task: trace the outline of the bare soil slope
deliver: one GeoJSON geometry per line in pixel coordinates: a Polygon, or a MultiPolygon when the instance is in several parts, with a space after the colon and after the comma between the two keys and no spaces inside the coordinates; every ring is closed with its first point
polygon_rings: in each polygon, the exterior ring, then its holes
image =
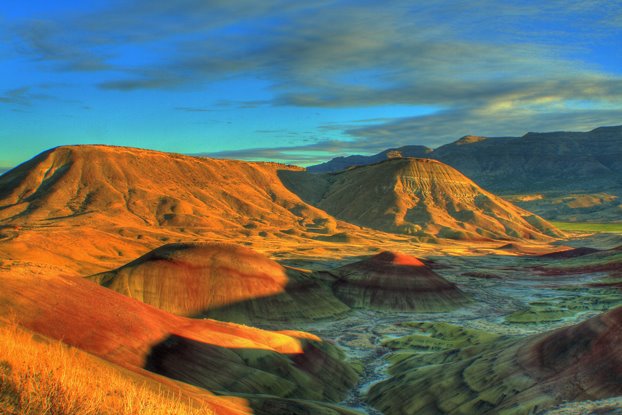
{"type": "MultiPolygon", "coordinates": [[[[275,332],[212,320],[194,320],[176,316],[129,298],[80,278],[53,276],[16,275],[10,272],[1,272],[0,277],[0,312],[4,315],[13,315],[18,323],[33,331],[64,342],[129,369],[142,371],[142,367],[156,373],[226,395],[244,393],[251,398],[257,393],[279,398],[308,399],[339,402],[358,376],[342,359],[341,353],[333,346],[308,333],[291,331],[275,332]]],[[[260,401],[270,397],[253,397],[260,401]]]]}
{"type": "Polygon", "coordinates": [[[424,237],[431,235],[443,238],[470,239],[539,239],[544,240],[561,235],[559,231],[542,219],[484,190],[452,167],[431,159],[399,158],[367,166],[356,167],[339,173],[320,175],[302,172],[283,172],[284,182],[304,199],[338,218],[359,225],[385,231],[411,234],[424,237]]]}
{"type": "MultiPolygon", "coordinates": [[[[36,257],[43,262],[64,266],[73,266],[66,258],[109,268],[125,258],[135,258],[167,241],[216,235],[280,237],[330,235],[336,228],[336,221],[328,214],[307,204],[283,186],[276,173],[282,169],[299,169],[272,163],[257,163],[199,158],[139,149],[107,146],[66,146],[46,151],[0,177],[0,253],[10,258],[31,260],[36,257]]],[[[83,273],[98,267],[79,269],[83,273]]]]}
{"type": "Polygon", "coordinates": [[[1,219],[10,219],[16,224],[59,218],[75,219],[86,214],[94,220],[118,221],[125,225],[178,226],[198,227],[203,226],[217,229],[251,227],[255,224],[288,227],[295,225],[320,230],[318,223],[325,225],[332,220],[325,213],[307,205],[281,185],[276,174],[277,169],[296,168],[272,163],[252,163],[229,160],[206,159],[140,149],[105,146],[66,146],[47,151],[0,177],[1,219]]]}
{"type": "Polygon", "coordinates": [[[523,238],[546,239],[546,235],[559,235],[556,231],[538,218],[480,189],[466,178],[447,166],[423,160],[399,159],[334,175],[313,175],[295,167],[277,164],[208,159],[131,148],[89,145],[60,147],[44,152],[0,177],[0,255],[7,259],[51,265],[72,273],[92,274],[120,266],[168,242],[236,240],[254,244],[264,250],[275,251],[281,245],[289,249],[306,240],[316,247],[323,245],[314,242],[341,243],[356,241],[357,245],[394,238],[377,231],[417,235],[418,240],[442,238],[480,239],[491,238],[523,238]]]}

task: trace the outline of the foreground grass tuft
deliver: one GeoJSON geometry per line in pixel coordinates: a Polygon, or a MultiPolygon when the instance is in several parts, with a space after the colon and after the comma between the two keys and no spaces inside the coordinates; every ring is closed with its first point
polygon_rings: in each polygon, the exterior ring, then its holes
{"type": "Polygon", "coordinates": [[[214,414],[210,409],[199,409],[197,402],[187,400],[170,392],[159,390],[104,362],[77,349],[69,347],[60,342],[40,338],[12,323],[0,321],[0,413],[10,415],[120,415],[128,414],[155,415],[176,414],[183,415],[214,414]]]}

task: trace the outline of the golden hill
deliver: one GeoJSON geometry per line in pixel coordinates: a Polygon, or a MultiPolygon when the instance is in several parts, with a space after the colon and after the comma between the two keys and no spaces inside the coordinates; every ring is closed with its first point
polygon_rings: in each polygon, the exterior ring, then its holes
{"type": "Polygon", "coordinates": [[[177,243],[163,246],[116,270],[95,275],[89,278],[106,287],[164,310],[177,314],[196,317],[211,317],[219,320],[240,322],[305,320],[332,317],[350,309],[334,297],[329,286],[316,279],[309,273],[281,266],[276,262],[248,248],[233,244],[219,243],[177,243]]]}
{"type": "Polygon", "coordinates": [[[283,186],[277,175],[278,170],[299,168],[271,163],[258,163],[200,158],[140,149],[108,146],[66,146],[48,150],[0,177],[0,253],[9,258],[28,260],[38,259],[42,262],[75,269],[77,264],[85,264],[77,270],[84,273],[108,269],[113,265],[119,265],[167,242],[220,237],[293,238],[297,235],[314,236],[333,233],[337,222],[328,214],[307,204],[283,186]]]}
{"type": "Polygon", "coordinates": [[[168,415],[172,413],[180,415],[250,415],[250,408],[244,399],[230,399],[217,397],[208,392],[155,375],[150,376],[125,369],[60,342],[29,331],[11,321],[0,320],[0,408],[0,413],[7,415],[48,414],[84,415],[88,414],[109,415],[168,415]]]}
{"type": "Polygon", "coordinates": [[[0,219],[12,219],[12,223],[19,224],[63,218],[68,220],[88,216],[90,220],[101,220],[131,226],[147,225],[165,227],[208,227],[213,229],[250,228],[265,225],[272,227],[287,227],[296,226],[300,229],[322,231],[334,226],[334,221],[325,213],[306,204],[282,186],[276,174],[277,169],[297,169],[273,163],[257,163],[199,158],[139,149],[107,146],[67,146],[48,150],[0,177],[0,196],[3,208],[0,212],[0,219]]]}
{"type": "Polygon", "coordinates": [[[227,240],[250,244],[264,251],[292,251],[302,242],[311,244],[314,249],[331,244],[366,246],[413,234],[420,240],[441,238],[478,239],[544,239],[559,233],[539,218],[481,189],[452,168],[438,163],[416,159],[399,159],[329,175],[314,175],[294,166],[201,158],[123,147],[85,145],[59,147],[45,152],[0,176],[0,256],[12,260],[44,264],[69,273],[92,274],[120,266],[166,243],[227,240]],[[391,232],[395,237],[378,231],[391,232]]]}
{"type": "Polygon", "coordinates": [[[386,161],[372,165],[356,167],[337,173],[319,175],[303,172],[281,172],[286,184],[310,203],[344,221],[384,231],[445,238],[466,239],[548,239],[562,235],[559,231],[542,219],[484,190],[452,167],[431,159],[400,158],[386,161]]]}
{"type": "MultiPolygon", "coordinates": [[[[173,315],[99,286],[81,278],[57,276],[37,276],[26,273],[0,272],[0,314],[14,316],[16,323],[44,336],[59,340],[144,376],[154,373],[195,385],[222,395],[244,395],[257,414],[271,412],[260,408],[278,404],[285,408],[302,408],[300,413],[323,413],[309,409],[323,404],[304,401],[308,399],[332,402],[340,401],[357,379],[356,373],[344,362],[341,352],[331,345],[308,333],[292,331],[275,332],[212,320],[195,320],[173,315]]],[[[343,413],[324,408],[326,413],[343,413]]]]}

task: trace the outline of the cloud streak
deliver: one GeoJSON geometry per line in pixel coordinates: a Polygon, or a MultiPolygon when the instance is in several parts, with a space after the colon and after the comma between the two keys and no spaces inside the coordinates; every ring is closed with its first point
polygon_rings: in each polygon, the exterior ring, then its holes
{"type": "Polygon", "coordinates": [[[336,153],[348,148],[348,143],[334,140],[324,140],[314,143],[305,145],[252,148],[236,150],[194,154],[192,155],[207,157],[233,159],[238,159],[252,161],[277,161],[288,164],[305,165],[316,163],[319,157],[320,159],[330,158],[336,153]]]}
{"type": "Polygon", "coordinates": [[[17,88],[8,90],[3,93],[0,97],[0,103],[4,104],[13,105],[17,105],[23,107],[30,107],[35,100],[49,99],[53,98],[50,95],[32,92],[32,87],[28,86],[24,86],[17,88]]]}
{"type": "MultiPolygon", "coordinates": [[[[239,102],[220,100],[222,108],[297,107],[331,110],[396,105],[440,108],[435,114],[390,119],[372,120],[368,123],[339,123],[352,141],[325,140],[313,145],[254,149],[258,157],[273,155],[304,158],[305,151],[317,158],[319,152],[359,150],[374,152],[389,146],[419,143],[436,146],[469,132],[486,135],[518,134],[535,129],[587,129],[619,119],[622,108],[622,73],[604,69],[583,57],[595,44],[617,48],[622,31],[622,4],[603,1],[554,0],[545,3],[478,0],[468,3],[456,0],[419,4],[404,0],[381,2],[318,1],[310,4],[280,0],[252,1],[199,0],[120,2],[93,13],[70,15],[56,21],[44,18],[27,20],[15,27],[18,51],[39,63],[60,71],[107,74],[96,86],[102,91],[125,92],[171,90],[202,87],[221,81],[260,80],[268,85],[270,99],[239,102]]],[[[27,105],[32,100],[27,91],[13,90],[0,96],[0,102],[27,105]]],[[[174,110],[185,112],[207,112],[213,109],[181,105],[174,110]]],[[[220,155],[253,156],[240,151],[220,155]]]]}

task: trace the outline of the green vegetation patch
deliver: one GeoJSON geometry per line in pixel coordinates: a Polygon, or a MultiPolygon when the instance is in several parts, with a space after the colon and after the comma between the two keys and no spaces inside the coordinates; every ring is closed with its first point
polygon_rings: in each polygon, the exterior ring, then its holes
{"type": "Polygon", "coordinates": [[[563,231],[578,232],[593,232],[622,233],[622,223],[599,223],[577,222],[563,222],[551,221],[550,223],[556,227],[563,231]]]}
{"type": "Polygon", "coordinates": [[[415,328],[415,333],[398,338],[384,341],[383,345],[395,350],[412,349],[423,351],[438,351],[471,346],[480,344],[494,340],[499,338],[499,335],[486,332],[481,330],[468,328],[443,322],[407,322],[400,325],[415,328]]]}
{"type": "Polygon", "coordinates": [[[569,310],[562,307],[531,305],[527,309],[514,312],[505,318],[506,321],[510,323],[538,323],[560,321],[564,319],[575,315],[576,311],[569,310]]]}
{"type": "Polygon", "coordinates": [[[505,320],[510,323],[525,324],[530,324],[545,323],[559,321],[573,317],[579,313],[590,311],[607,311],[616,307],[622,305],[622,294],[616,291],[608,289],[591,289],[587,295],[584,288],[577,289],[577,295],[573,296],[557,297],[546,300],[535,301],[528,304],[527,308],[516,311],[505,317],[505,320]]]}
{"type": "MultiPolygon", "coordinates": [[[[622,305],[622,293],[616,290],[606,289],[591,289],[588,295],[564,298],[561,305],[571,310],[582,311],[607,311],[616,307],[622,305]]],[[[585,289],[577,289],[578,292],[585,289]]]]}

